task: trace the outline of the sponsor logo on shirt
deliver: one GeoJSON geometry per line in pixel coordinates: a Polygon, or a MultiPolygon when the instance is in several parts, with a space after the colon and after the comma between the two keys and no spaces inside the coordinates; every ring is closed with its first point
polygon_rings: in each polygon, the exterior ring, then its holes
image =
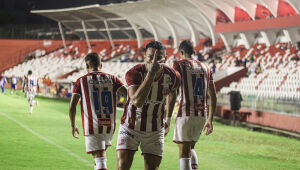
{"type": "Polygon", "coordinates": [[[98,121],[100,125],[105,126],[111,126],[111,119],[109,118],[99,118],[98,121]]]}

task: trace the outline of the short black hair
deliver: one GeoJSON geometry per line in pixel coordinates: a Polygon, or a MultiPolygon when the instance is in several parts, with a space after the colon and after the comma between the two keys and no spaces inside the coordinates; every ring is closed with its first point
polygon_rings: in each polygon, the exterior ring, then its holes
{"type": "Polygon", "coordinates": [[[28,70],[28,75],[31,75],[32,74],[32,70],[28,70]]]}
{"type": "Polygon", "coordinates": [[[146,51],[147,51],[148,48],[151,48],[159,50],[164,50],[165,48],[165,46],[160,42],[156,41],[153,41],[149,42],[146,46],[145,52],[146,51]]]}
{"type": "Polygon", "coordinates": [[[181,42],[179,48],[180,52],[181,50],[190,55],[194,54],[194,48],[192,43],[188,40],[185,40],[181,42]]]}
{"type": "Polygon", "coordinates": [[[86,58],[85,56],[85,61],[90,67],[95,68],[99,67],[101,63],[101,59],[97,53],[94,52],[92,53],[87,54],[86,58]]]}

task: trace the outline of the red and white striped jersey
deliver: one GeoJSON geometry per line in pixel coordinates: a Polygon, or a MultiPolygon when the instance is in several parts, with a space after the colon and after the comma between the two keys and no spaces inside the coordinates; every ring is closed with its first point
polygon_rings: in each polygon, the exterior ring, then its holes
{"type": "Polygon", "coordinates": [[[25,90],[29,92],[36,92],[37,88],[37,84],[38,80],[34,75],[29,75],[25,77],[25,81],[26,85],[25,88],[26,86],[25,90]]]}
{"type": "Polygon", "coordinates": [[[123,83],[119,79],[112,75],[106,73],[94,71],[83,76],[78,79],[74,85],[73,92],[81,95],[81,113],[84,135],[101,134],[113,134],[115,130],[116,122],[116,93],[119,88],[123,86],[123,83]]]}
{"type": "Polygon", "coordinates": [[[213,81],[212,71],[206,64],[194,59],[185,59],[178,61],[174,62],[173,67],[175,70],[179,72],[182,78],[180,88],[180,100],[178,113],[177,117],[188,116],[200,116],[198,115],[204,116],[207,111],[207,101],[208,95],[209,81],[213,81]]]}
{"type": "MultiPolygon", "coordinates": [[[[163,65],[163,73],[159,79],[153,82],[147,99],[143,106],[139,108],[135,107],[132,103],[129,97],[128,98],[121,121],[121,123],[129,128],[139,131],[144,131],[148,132],[160,130],[164,125],[163,121],[164,117],[164,112],[165,100],[169,93],[175,90],[179,87],[181,78],[178,72],[173,69],[163,65]]],[[[144,64],[139,64],[130,69],[126,74],[125,78],[129,88],[132,86],[137,86],[141,85],[145,78],[147,73],[146,68],[144,64]]]]}

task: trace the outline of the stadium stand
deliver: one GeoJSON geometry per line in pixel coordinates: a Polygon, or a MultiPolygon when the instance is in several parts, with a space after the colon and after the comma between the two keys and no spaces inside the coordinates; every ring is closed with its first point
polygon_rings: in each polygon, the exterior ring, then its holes
{"type": "Polygon", "coordinates": [[[221,93],[227,93],[233,90],[239,90],[244,95],[255,95],[260,97],[269,98],[275,98],[300,100],[299,86],[300,88],[300,78],[298,62],[291,59],[295,56],[296,47],[291,47],[287,48],[288,44],[281,43],[265,48],[260,45],[256,45],[249,49],[250,53],[245,56],[241,56],[239,53],[228,56],[223,64],[226,66],[228,66],[235,62],[238,58],[242,59],[246,58],[247,62],[247,66],[249,69],[249,76],[240,79],[239,82],[234,82],[230,84],[230,87],[225,87],[221,89],[221,93]],[[262,71],[259,73],[255,73],[255,67],[260,64],[262,71]],[[252,55],[254,55],[257,54],[253,62],[249,61],[252,55]]]}

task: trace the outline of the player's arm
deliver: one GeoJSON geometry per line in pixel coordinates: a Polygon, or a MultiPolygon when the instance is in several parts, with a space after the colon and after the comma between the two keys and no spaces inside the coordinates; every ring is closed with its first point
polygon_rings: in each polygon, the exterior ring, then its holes
{"type": "Polygon", "coordinates": [[[152,84],[154,80],[154,76],[147,74],[147,77],[146,75],[145,79],[140,86],[133,86],[129,87],[128,92],[129,96],[132,101],[133,105],[137,107],[142,107],[142,106],[145,102],[149,94],[151,87],[152,84]]]}
{"type": "Polygon", "coordinates": [[[79,134],[79,131],[75,123],[76,109],[77,104],[81,96],[79,95],[81,94],[73,93],[70,101],[69,110],[69,115],[72,129],[72,133],[73,137],[78,138],[78,136],[76,135],[79,134]],[[76,133],[77,131],[77,134],[76,133]]]}
{"type": "Polygon", "coordinates": [[[210,80],[209,82],[209,86],[208,93],[210,97],[209,112],[208,118],[204,126],[204,130],[207,129],[205,134],[208,135],[212,133],[213,131],[213,127],[212,122],[214,114],[216,109],[217,99],[216,94],[215,85],[213,81],[214,80],[210,80]]]}
{"type": "Polygon", "coordinates": [[[153,64],[152,63],[150,71],[148,72],[143,82],[138,86],[132,86],[128,89],[128,93],[130,98],[131,99],[134,106],[138,107],[142,107],[146,100],[148,96],[153,82],[156,74],[157,73],[162,69],[162,66],[158,63],[157,58],[157,51],[155,51],[153,64]]]}
{"type": "Polygon", "coordinates": [[[208,120],[212,121],[213,119],[214,114],[216,109],[217,100],[216,93],[215,85],[213,81],[210,81],[209,88],[209,92],[208,90],[210,98],[209,111],[208,120]]]}

